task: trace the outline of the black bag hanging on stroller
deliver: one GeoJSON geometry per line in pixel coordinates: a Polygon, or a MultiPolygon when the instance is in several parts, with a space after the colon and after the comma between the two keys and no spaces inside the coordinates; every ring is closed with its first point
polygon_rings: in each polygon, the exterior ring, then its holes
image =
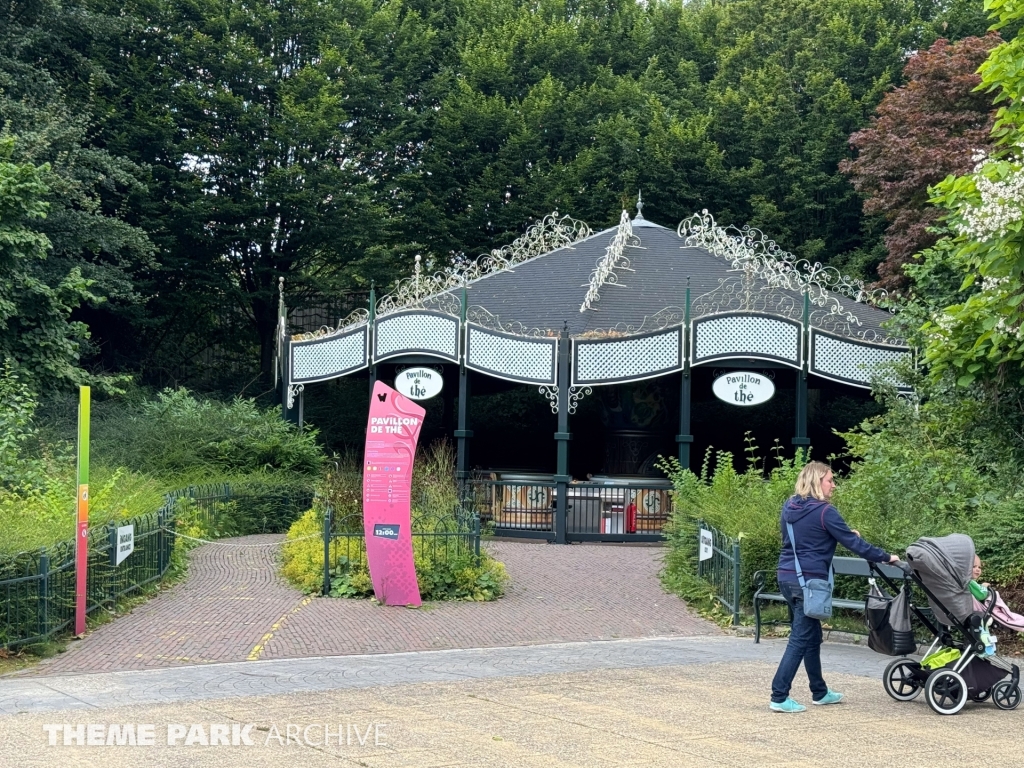
{"type": "Polygon", "coordinates": [[[893,656],[900,656],[913,653],[918,649],[911,624],[909,599],[906,586],[902,587],[899,593],[893,597],[884,594],[872,580],[866,603],[865,613],[869,632],[868,642],[869,648],[878,653],[893,656]]]}

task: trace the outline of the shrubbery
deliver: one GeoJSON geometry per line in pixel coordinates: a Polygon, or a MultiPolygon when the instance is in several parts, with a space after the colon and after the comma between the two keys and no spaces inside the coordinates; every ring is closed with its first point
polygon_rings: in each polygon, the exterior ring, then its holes
{"type": "MultiPolygon", "coordinates": [[[[227,483],[233,497],[212,525],[219,536],[285,531],[312,499],[313,476],[325,461],[313,430],[300,432],[282,420],[277,409],[259,409],[252,401],[240,400],[225,404],[196,398],[184,390],[167,390],[151,401],[136,391],[118,399],[96,398],[92,415],[90,498],[90,525],[95,526],[155,511],[163,504],[166,492],[196,484],[227,483]]],[[[0,555],[34,549],[73,539],[76,473],[75,444],[78,397],[57,394],[42,405],[9,364],[0,373],[0,531],[0,555]]]]}
{"type": "Polygon", "coordinates": [[[105,463],[165,477],[191,477],[199,473],[210,476],[233,475],[262,471],[316,474],[323,467],[324,455],[316,441],[316,429],[297,430],[282,419],[277,409],[260,409],[253,400],[239,399],[226,403],[197,398],[185,389],[161,391],[154,399],[97,403],[93,429],[93,454],[105,463]]]}
{"type": "Polygon", "coordinates": [[[776,567],[780,545],[779,517],[782,504],[792,494],[799,468],[794,460],[776,459],[776,467],[766,473],[754,445],[748,446],[748,469],[741,473],[735,469],[732,454],[722,451],[715,453],[707,452],[699,475],[682,468],[675,457],[663,459],[661,467],[674,483],[673,512],[665,531],[668,546],[665,575],[670,585],[684,575],[696,573],[697,551],[697,520],[701,519],[726,534],[741,541],[741,594],[749,601],[753,573],[759,570],[772,570],[776,567]]]}
{"type": "MultiPolygon", "coordinates": [[[[889,397],[885,412],[862,423],[859,428],[843,434],[853,467],[847,477],[839,477],[833,501],[850,525],[858,529],[866,540],[898,554],[921,536],[940,536],[955,532],[970,534],[985,565],[984,579],[1003,586],[1019,583],[1024,575],[1024,483],[1021,479],[1021,455],[1014,445],[1015,426],[1004,409],[986,399],[930,389],[930,399],[920,404],[900,398],[889,397]]],[[[736,472],[731,454],[709,452],[699,475],[681,469],[675,460],[666,460],[663,467],[674,482],[674,513],[667,529],[669,547],[664,577],[670,588],[680,592],[693,588],[687,577],[696,572],[696,519],[702,518],[727,535],[740,538],[742,556],[741,599],[748,604],[752,596],[751,577],[756,570],[775,571],[781,540],[779,517],[783,501],[793,493],[799,467],[791,460],[777,461],[775,468],[768,472],[752,452],[746,472],[736,472]]]]}
{"type": "MultiPolygon", "coordinates": [[[[454,479],[454,455],[449,443],[436,443],[417,454],[412,483],[412,518],[414,561],[421,595],[424,600],[492,600],[502,595],[508,577],[503,565],[483,550],[478,557],[466,545],[467,538],[432,534],[470,533],[470,522],[459,508],[457,488],[454,479]]],[[[368,597],[374,594],[366,563],[362,517],[361,476],[358,464],[350,457],[327,473],[318,486],[318,507],[305,513],[290,529],[283,553],[282,575],[305,592],[322,592],[324,560],[323,531],[323,509],[330,505],[334,512],[334,535],[329,553],[331,568],[331,595],[337,597],[368,597]]]]}

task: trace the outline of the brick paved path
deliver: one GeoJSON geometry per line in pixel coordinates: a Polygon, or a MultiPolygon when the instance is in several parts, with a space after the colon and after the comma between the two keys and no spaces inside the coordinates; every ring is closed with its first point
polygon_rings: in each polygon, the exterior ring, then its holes
{"type": "MultiPolygon", "coordinates": [[[[557,546],[543,543],[493,542],[486,546],[507,567],[512,583],[505,597],[492,603],[433,603],[417,609],[378,606],[371,601],[305,597],[276,576],[277,547],[205,545],[193,551],[187,580],[71,645],[66,653],[44,661],[26,675],[154,668],[200,663],[445,649],[514,646],[571,641],[718,634],[717,628],[690,613],[681,600],[663,592],[657,579],[662,548],[646,546],[594,545],[557,546]]],[[[237,545],[266,545],[281,539],[277,535],[239,537],[226,543],[237,545]]]]}

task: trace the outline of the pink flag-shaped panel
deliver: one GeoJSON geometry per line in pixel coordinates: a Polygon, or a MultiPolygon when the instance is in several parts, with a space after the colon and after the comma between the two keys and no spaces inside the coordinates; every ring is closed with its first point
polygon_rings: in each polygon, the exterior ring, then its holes
{"type": "Polygon", "coordinates": [[[425,412],[423,408],[385,384],[377,380],[371,397],[363,466],[363,514],[368,566],[377,600],[387,605],[421,605],[421,600],[414,564],[411,530],[411,487],[413,463],[425,412]]]}

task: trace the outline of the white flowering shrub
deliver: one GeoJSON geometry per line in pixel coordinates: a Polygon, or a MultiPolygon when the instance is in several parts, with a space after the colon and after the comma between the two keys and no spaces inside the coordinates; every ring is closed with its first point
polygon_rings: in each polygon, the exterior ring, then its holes
{"type": "Polygon", "coordinates": [[[1024,156],[1020,151],[1023,147],[1018,145],[1016,152],[1003,159],[988,158],[983,152],[976,153],[974,173],[969,177],[974,183],[978,198],[977,202],[968,199],[963,202],[953,225],[958,233],[981,243],[1020,232],[1024,213],[1024,156]]]}
{"type": "MultiPolygon", "coordinates": [[[[943,259],[949,268],[963,277],[958,301],[933,313],[921,329],[925,339],[924,357],[934,375],[941,376],[952,370],[959,385],[968,386],[977,381],[1024,381],[1024,203],[1024,35],[1020,34],[993,49],[980,70],[982,83],[979,89],[994,93],[998,107],[992,135],[1000,148],[990,156],[977,152],[973,172],[957,177],[950,176],[931,190],[931,201],[945,209],[951,237],[932,250],[932,257],[943,259]]],[[[986,0],[985,6],[997,28],[1019,27],[1024,18],[1024,4],[1018,0],[986,0]]]]}

